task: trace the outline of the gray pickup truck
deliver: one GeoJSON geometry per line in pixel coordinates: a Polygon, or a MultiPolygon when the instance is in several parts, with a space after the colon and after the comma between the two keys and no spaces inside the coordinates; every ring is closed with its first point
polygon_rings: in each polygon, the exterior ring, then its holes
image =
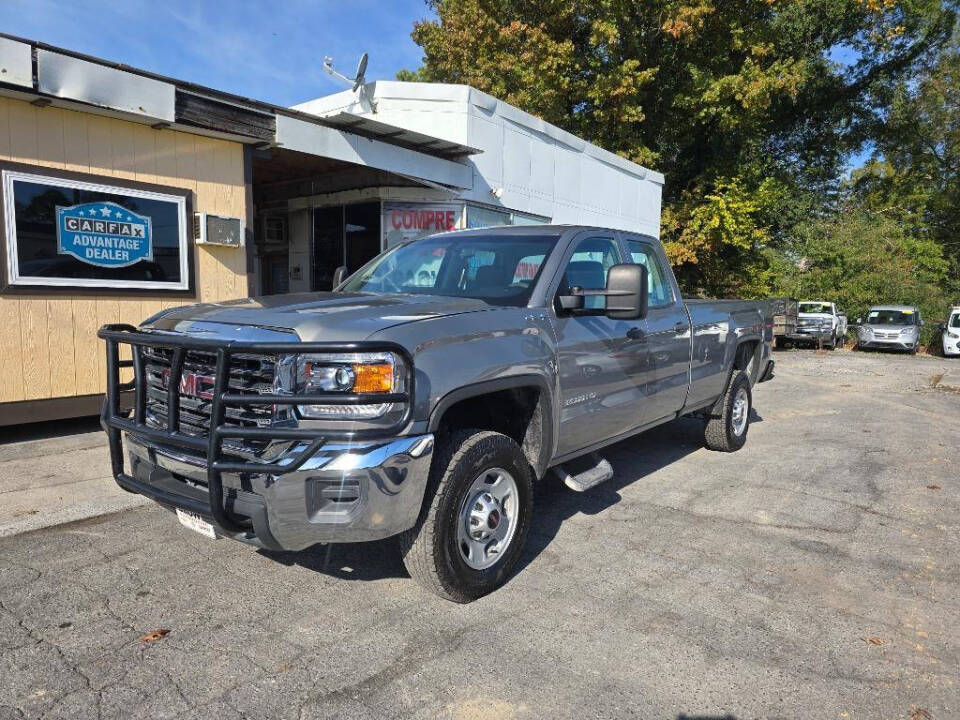
{"type": "Polygon", "coordinates": [[[211,537],[226,536],[272,550],[299,550],[318,543],[370,541],[396,535],[410,575],[441,597],[464,603],[500,587],[518,562],[530,527],[535,484],[551,472],[581,492],[613,476],[598,449],[684,415],[702,415],[708,448],[737,451],[747,439],[753,385],[772,376],[772,322],[758,301],[683,301],[660,242],[650,237],[592,227],[534,226],[452,232],[419,239],[388,249],[330,292],[265,297],[168,309],[139,326],[107,325],[98,334],[106,341],[108,388],[102,423],[109,436],[113,474],[119,485],[176,511],[182,523],[211,537]]]}

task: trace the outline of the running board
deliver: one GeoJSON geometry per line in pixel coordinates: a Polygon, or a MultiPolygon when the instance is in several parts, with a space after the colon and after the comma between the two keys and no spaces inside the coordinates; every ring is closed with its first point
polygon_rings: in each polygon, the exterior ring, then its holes
{"type": "Polygon", "coordinates": [[[612,478],[614,474],[613,468],[607,460],[593,453],[589,458],[596,462],[593,466],[575,475],[567,471],[562,464],[552,468],[555,474],[562,479],[566,486],[577,492],[584,492],[612,478]]]}

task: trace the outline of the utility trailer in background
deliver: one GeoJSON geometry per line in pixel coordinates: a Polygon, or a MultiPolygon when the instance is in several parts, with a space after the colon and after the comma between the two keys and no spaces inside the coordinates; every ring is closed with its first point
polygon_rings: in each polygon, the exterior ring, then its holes
{"type": "Polygon", "coordinates": [[[786,336],[796,334],[798,318],[798,300],[794,298],[772,298],[771,303],[772,307],[774,344],[777,349],[784,347],[786,340],[786,336]]]}

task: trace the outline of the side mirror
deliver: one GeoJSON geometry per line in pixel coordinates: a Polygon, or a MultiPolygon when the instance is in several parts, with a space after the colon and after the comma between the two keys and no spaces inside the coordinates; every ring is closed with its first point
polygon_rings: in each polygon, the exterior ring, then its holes
{"type": "Polygon", "coordinates": [[[568,294],[557,297],[560,310],[572,313],[588,312],[592,314],[603,314],[613,319],[629,320],[646,318],[648,306],[648,271],[645,266],[631,263],[614,265],[608,270],[606,289],[585,289],[575,286],[570,288],[568,294]],[[601,296],[605,297],[605,310],[584,311],[585,297],[601,296]]]}
{"type": "Polygon", "coordinates": [[[648,269],[644,264],[616,264],[608,271],[606,292],[606,307],[605,314],[612,319],[628,320],[645,318],[647,314],[649,301],[648,292],[648,269]]]}
{"type": "Polygon", "coordinates": [[[340,266],[336,268],[333,276],[332,289],[334,290],[347,278],[348,274],[348,268],[345,266],[340,266]]]}

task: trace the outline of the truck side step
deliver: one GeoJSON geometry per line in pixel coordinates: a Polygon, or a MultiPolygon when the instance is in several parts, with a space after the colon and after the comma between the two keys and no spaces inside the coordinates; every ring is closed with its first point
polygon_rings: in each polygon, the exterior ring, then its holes
{"type": "Polygon", "coordinates": [[[613,468],[607,460],[595,454],[592,454],[581,460],[589,462],[590,466],[574,474],[562,465],[558,465],[553,468],[554,473],[571,489],[578,492],[584,492],[612,478],[614,474],[613,468]]]}

